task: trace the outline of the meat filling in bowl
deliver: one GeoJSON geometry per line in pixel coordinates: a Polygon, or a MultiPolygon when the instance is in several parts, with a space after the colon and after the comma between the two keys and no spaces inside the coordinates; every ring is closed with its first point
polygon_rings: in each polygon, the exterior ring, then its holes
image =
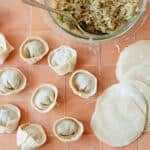
{"type": "MultiPolygon", "coordinates": [[[[111,34],[122,26],[124,25],[137,13],[140,0],[53,0],[54,2],[55,8],[66,12],[71,15],[78,20],[79,23],[87,32],[97,34],[111,34]]],[[[71,30],[76,30],[76,26],[74,25],[72,21],[63,16],[56,16],[58,21],[59,21],[69,28],[71,30]]]]}

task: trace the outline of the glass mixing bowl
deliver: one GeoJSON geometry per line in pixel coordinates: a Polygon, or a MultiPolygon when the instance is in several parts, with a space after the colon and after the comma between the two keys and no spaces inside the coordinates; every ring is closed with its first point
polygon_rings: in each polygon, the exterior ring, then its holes
{"type": "MultiPolygon", "coordinates": [[[[148,0],[141,0],[139,4],[139,9],[137,13],[124,25],[120,28],[111,34],[100,35],[100,36],[89,38],[86,36],[80,33],[79,31],[75,30],[71,30],[59,21],[53,13],[49,12],[49,14],[52,19],[56,24],[59,27],[68,34],[79,39],[90,40],[88,39],[95,41],[100,41],[113,39],[119,37],[124,34],[128,31],[136,24],[138,24],[139,27],[141,22],[140,18],[143,17],[144,12],[149,8],[147,8],[148,0]]],[[[49,4],[52,7],[53,6],[52,1],[56,1],[54,0],[45,0],[45,4],[49,4]]]]}

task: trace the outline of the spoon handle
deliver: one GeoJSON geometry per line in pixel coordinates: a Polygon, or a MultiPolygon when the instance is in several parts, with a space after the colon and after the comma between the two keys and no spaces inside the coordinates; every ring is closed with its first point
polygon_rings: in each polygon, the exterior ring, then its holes
{"type": "Polygon", "coordinates": [[[58,10],[50,7],[37,1],[38,0],[22,0],[23,3],[36,7],[46,10],[50,12],[57,13],[55,14],[61,15],[66,17],[72,21],[73,21],[76,26],[81,32],[82,33],[86,36],[89,37],[89,34],[91,38],[91,35],[87,32],[81,27],[76,19],[69,14],[64,13],[66,12],[60,11],[58,10]]]}
{"type": "Polygon", "coordinates": [[[41,3],[36,0],[22,0],[22,2],[24,2],[26,4],[36,7],[47,10],[48,11],[61,15],[63,15],[65,14],[55,9],[41,3]]]}

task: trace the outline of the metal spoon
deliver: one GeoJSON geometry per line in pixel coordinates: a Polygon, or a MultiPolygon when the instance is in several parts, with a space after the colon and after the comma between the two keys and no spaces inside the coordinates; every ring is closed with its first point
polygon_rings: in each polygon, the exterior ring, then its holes
{"type": "Polygon", "coordinates": [[[89,33],[82,28],[79,24],[77,20],[71,15],[63,11],[58,10],[50,7],[41,3],[36,0],[22,0],[22,2],[27,3],[25,4],[31,5],[35,7],[36,7],[49,11],[59,15],[64,16],[73,21],[76,26],[86,37],[92,39],[90,38],[98,37],[98,35],[89,33]]]}

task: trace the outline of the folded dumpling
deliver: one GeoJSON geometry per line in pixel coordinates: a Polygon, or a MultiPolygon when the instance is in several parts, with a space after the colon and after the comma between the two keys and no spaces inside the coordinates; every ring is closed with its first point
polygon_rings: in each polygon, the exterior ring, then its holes
{"type": "Polygon", "coordinates": [[[0,133],[11,133],[17,128],[21,115],[19,108],[11,104],[4,104],[6,105],[1,105],[0,108],[0,133]]]}
{"type": "Polygon", "coordinates": [[[39,147],[43,145],[46,141],[46,135],[45,131],[41,125],[37,124],[29,123],[24,124],[20,125],[17,131],[17,146],[22,150],[31,150],[39,147]]]}
{"type": "Polygon", "coordinates": [[[20,57],[26,62],[30,64],[33,64],[37,62],[43,58],[48,52],[49,51],[49,47],[46,41],[39,37],[29,37],[21,44],[20,49],[20,57]]]}
{"type": "Polygon", "coordinates": [[[14,49],[12,45],[8,42],[4,35],[0,33],[0,64],[3,64],[9,55],[14,49]]]}
{"type": "Polygon", "coordinates": [[[91,73],[85,70],[78,70],[74,72],[71,76],[69,82],[71,88],[74,94],[79,96],[83,98],[88,98],[94,95],[97,91],[97,78],[91,73]]]}
{"type": "Polygon", "coordinates": [[[32,106],[38,111],[42,113],[46,113],[50,111],[52,109],[53,109],[56,104],[57,97],[58,95],[58,91],[56,87],[54,85],[50,84],[44,84],[37,88],[33,94],[31,101],[32,106]]]}
{"type": "Polygon", "coordinates": [[[27,80],[25,76],[19,69],[12,67],[8,67],[6,68],[2,68],[0,71],[0,95],[12,95],[16,94],[20,92],[25,88],[26,84],[26,80],[27,80]]]}
{"type": "Polygon", "coordinates": [[[60,140],[64,142],[70,142],[79,140],[83,133],[84,132],[84,128],[82,123],[76,119],[71,117],[66,117],[62,118],[56,121],[53,126],[53,132],[56,137],[60,140]]]}
{"type": "Polygon", "coordinates": [[[75,67],[77,59],[77,54],[76,50],[75,50],[72,48],[68,46],[63,45],[56,49],[51,52],[50,53],[48,57],[48,62],[50,67],[59,75],[64,75],[68,73],[73,71],[75,67]]]}
{"type": "Polygon", "coordinates": [[[138,89],[141,94],[143,94],[144,97],[146,101],[147,107],[147,115],[146,113],[147,117],[147,118],[144,131],[146,131],[144,132],[150,131],[150,94],[149,90],[150,92],[150,87],[143,83],[143,82],[136,80],[125,80],[125,82],[126,82],[137,89],[138,89]]]}

